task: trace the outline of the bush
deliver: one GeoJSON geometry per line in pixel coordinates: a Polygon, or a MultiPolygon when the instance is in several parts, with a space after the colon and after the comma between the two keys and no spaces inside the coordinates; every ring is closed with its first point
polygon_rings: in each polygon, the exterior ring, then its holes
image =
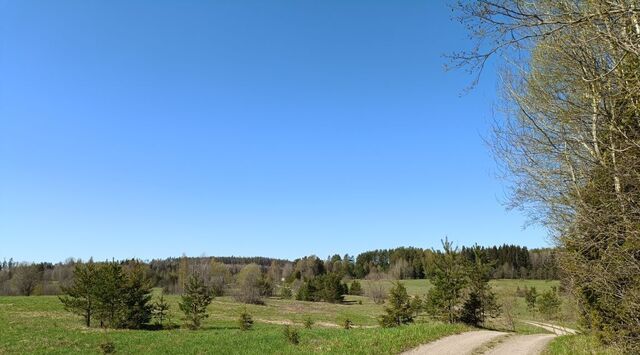
{"type": "Polygon", "coordinates": [[[399,282],[395,282],[394,287],[390,290],[389,301],[389,305],[385,309],[386,314],[379,318],[379,322],[382,327],[393,327],[413,322],[414,309],[410,298],[403,284],[399,282]]]}
{"type": "Polygon", "coordinates": [[[533,287],[527,289],[525,286],[524,294],[525,300],[527,304],[527,308],[531,311],[535,311],[536,307],[536,301],[538,297],[538,295],[535,287],[531,286],[533,287]]]}
{"type": "Polygon", "coordinates": [[[207,308],[213,298],[210,290],[201,278],[192,275],[185,286],[184,294],[181,297],[182,301],[179,303],[179,307],[185,315],[189,328],[194,329],[200,328],[202,320],[208,317],[207,308]]]}
{"type": "Polygon", "coordinates": [[[349,293],[351,295],[362,295],[363,292],[361,284],[358,280],[353,280],[350,286],[349,293]]]}
{"type": "Polygon", "coordinates": [[[342,326],[344,329],[348,330],[353,328],[353,322],[349,319],[348,318],[343,321],[342,326]]]}
{"type": "Polygon", "coordinates": [[[300,340],[299,332],[294,328],[290,327],[289,325],[285,325],[283,329],[283,333],[288,342],[295,345],[299,344],[300,340]]]}
{"type": "Polygon", "coordinates": [[[239,318],[238,320],[239,326],[242,331],[245,331],[251,329],[254,323],[251,316],[246,310],[246,307],[242,313],[241,313],[239,318]]]}
{"type": "Polygon", "coordinates": [[[307,329],[311,329],[314,323],[313,319],[309,316],[306,316],[303,321],[304,327],[307,329]]]}
{"type": "Polygon", "coordinates": [[[348,293],[348,287],[341,282],[341,276],[335,273],[331,273],[329,274],[321,275],[306,281],[302,284],[295,299],[305,301],[324,301],[332,303],[342,302],[344,298],[344,294],[348,293]]]}
{"type": "Polygon", "coordinates": [[[283,285],[280,293],[281,298],[286,299],[290,299],[293,297],[293,293],[291,287],[288,285],[283,285]]]}
{"type": "Polygon", "coordinates": [[[265,284],[261,269],[259,265],[253,263],[245,266],[238,275],[237,280],[238,288],[235,297],[237,301],[250,304],[264,304],[262,297],[265,293],[265,290],[268,288],[265,284]]]}
{"type": "Polygon", "coordinates": [[[111,341],[105,341],[101,343],[100,344],[100,348],[103,354],[110,354],[115,353],[116,349],[115,344],[111,341]]]}
{"type": "Polygon", "coordinates": [[[558,295],[556,287],[552,287],[552,289],[545,292],[540,295],[538,303],[538,310],[548,319],[554,318],[558,313],[561,305],[561,301],[558,295]]]}

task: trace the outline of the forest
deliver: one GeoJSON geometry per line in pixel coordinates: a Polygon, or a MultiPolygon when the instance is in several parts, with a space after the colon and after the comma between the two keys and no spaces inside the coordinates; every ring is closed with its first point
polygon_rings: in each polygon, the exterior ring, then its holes
{"type": "MultiPolygon", "coordinates": [[[[334,254],[323,259],[313,255],[293,260],[288,260],[263,257],[179,257],[146,261],[130,260],[118,261],[122,265],[140,262],[153,287],[159,287],[170,293],[179,293],[185,280],[192,274],[198,274],[209,280],[219,294],[234,281],[237,276],[246,265],[257,264],[265,279],[271,280],[266,285],[266,294],[270,294],[273,287],[292,287],[297,291],[299,287],[297,283],[325,274],[336,274],[345,279],[381,278],[394,280],[431,278],[434,271],[434,256],[440,252],[435,250],[409,247],[400,247],[392,249],[381,249],[363,252],[356,256],[334,254]]],[[[53,263],[47,262],[37,263],[16,262],[12,259],[0,262],[0,295],[56,295],[61,293],[61,288],[72,281],[75,266],[84,262],[79,259],[68,259],[63,262],[53,263]]],[[[555,250],[550,248],[534,249],[513,245],[481,247],[490,268],[489,276],[494,279],[533,279],[550,280],[559,278],[555,250]]],[[[463,247],[458,252],[468,260],[473,260],[473,248],[463,247]]]]}

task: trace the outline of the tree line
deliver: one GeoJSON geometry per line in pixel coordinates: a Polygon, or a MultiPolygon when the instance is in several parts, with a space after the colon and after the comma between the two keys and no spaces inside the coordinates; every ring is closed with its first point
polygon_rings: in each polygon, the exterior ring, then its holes
{"type": "MultiPolygon", "coordinates": [[[[330,282],[337,291],[338,284],[328,279],[312,281],[317,275],[332,274],[355,279],[373,278],[404,279],[420,279],[434,277],[436,251],[429,249],[399,247],[394,249],[383,249],[364,252],[355,257],[348,254],[330,256],[323,260],[316,256],[308,256],[291,261],[287,260],[263,257],[175,257],[164,259],[156,259],[146,262],[138,261],[145,265],[145,275],[153,287],[159,287],[168,293],[181,293],[189,276],[195,273],[205,275],[208,284],[212,286],[215,294],[221,296],[232,285],[234,280],[246,265],[253,264],[263,273],[268,275],[262,282],[263,295],[270,294],[274,288],[291,287],[280,285],[283,278],[293,287],[296,297],[301,283],[305,282],[305,293],[299,297],[306,299],[326,299],[327,297],[314,295],[319,283],[330,282]]],[[[68,286],[72,280],[75,265],[85,263],[79,259],[71,259],[58,263],[17,263],[11,259],[0,262],[0,295],[56,295],[61,293],[63,287],[68,286]]],[[[511,244],[491,247],[481,247],[490,266],[489,273],[492,278],[558,279],[559,275],[556,260],[557,251],[553,249],[529,249],[511,244]]],[[[464,247],[459,252],[469,260],[473,257],[472,248],[464,247]]]]}

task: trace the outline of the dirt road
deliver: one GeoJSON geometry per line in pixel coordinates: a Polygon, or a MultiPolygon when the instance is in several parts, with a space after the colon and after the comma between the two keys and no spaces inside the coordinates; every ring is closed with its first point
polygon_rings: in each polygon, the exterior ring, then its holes
{"type": "Polygon", "coordinates": [[[484,344],[493,340],[499,337],[507,335],[507,333],[495,331],[482,330],[478,331],[472,331],[446,337],[413,349],[402,354],[409,355],[438,354],[439,355],[458,355],[471,354],[476,348],[480,347],[484,344]]]}
{"type": "Polygon", "coordinates": [[[578,333],[575,330],[551,324],[529,321],[523,321],[525,323],[542,328],[554,334],[541,334],[519,335],[511,333],[484,330],[468,332],[443,338],[403,353],[407,355],[443,354],[445,355],[464,354],[513,355],[536,355],[541,353],[552,339],[558,335],[573,334],[578,333]]]}
{"type": "Polygon", "coordinates": [[[552,334],[533,334],[529,335],[519,335],[508,337],[505,341],[498,344],[494,347],[483,353],[483,354],[494,355],[536,355],[542,352],[546,346],[556,335],[552,334]]]}

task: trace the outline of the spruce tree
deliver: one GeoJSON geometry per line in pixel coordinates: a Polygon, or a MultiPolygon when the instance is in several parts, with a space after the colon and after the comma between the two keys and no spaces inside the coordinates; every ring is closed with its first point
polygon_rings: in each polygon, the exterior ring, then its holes
{"type": "Polygon", "coordinates": [[[126,273],[124,283],[121,288],[122,312],[121,313],[120,327],[131,329],[138,329],[151,320],[153,306],[150,302],[152,297],[151,293],[152,289],[151,285],[144,273],[143,265],[137,261],[133,261],[126,273]]]}
{"type": "Polygon", "coordinates": [[[363,292],[361,284],[358,280],[353,280],[350,286],[349,293],[351,295],[362,295],[363,292]]]}
{"type": "Polygon", "coordinates": [[[379,319],[381,326],[386,327],[393,327],[413,322],[413,318],[414,310],[411,298],[410,298],[404,285],[400,282],[396,282],[389,292],[388,305],[385,309],[386,314],[379,319]]]}
{"type": "Polygon", "coordinates": [[[168,314],[170,307],[166,301],[164,297],[164,293],[162,292],[158,300],[156,300],[153,304],[152,312],[153,316],[156,320],[157,324],[163,327],[164,320],[168,318],[168,314]]]}
{"type": "Polygon", "coordinates": [[[483,254],[479,247],[475,246],[473,249],[473,256],[474,260],[469,270],[469,277],[468,296],[463,305],[462,310],[461,320],[466,323],[478,326],[483,325],[487,316],[494,317],[498,316],[500,309],[495,296],[489,284],[489,274],[492,266],[486,262],[483,254]]]}
{"type": "Polygon", "coordinates": [[[198,329],[201,325],[202,320],[208,317],[207,308],[213,298],[212,293],[201,278],[192,275],[188,280],[185,285],[184,293],[181,297],[182,301],[179,303],[179,307],[185,315],[191,329],[198,329]]]}
{"type": "Polygon", "coordinates": [[[444,252],[435,252],[433,276],[432,278],[433,288],[429,291],[427,299],[429,313],[435,318],[446,322],[453,323],[459,319],[459,309],[463,299],[463,291],[467,284],[467,264],[462,256],[447,238],[442,241],[444,252]]]}

